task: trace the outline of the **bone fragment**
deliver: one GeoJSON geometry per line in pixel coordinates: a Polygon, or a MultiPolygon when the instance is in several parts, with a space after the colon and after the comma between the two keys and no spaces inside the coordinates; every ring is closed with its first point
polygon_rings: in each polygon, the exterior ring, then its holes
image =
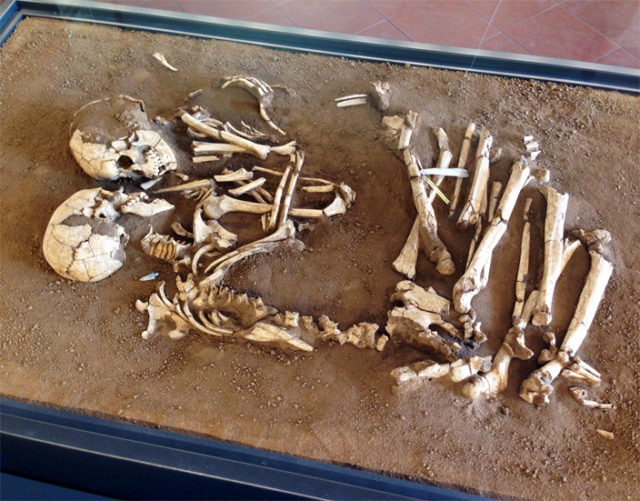
{"type": "Polygon", "coordinates": [[[361,93],[359,94],[354,94],[342,96],[334,99],[335,102],[338,103],[346,101],[348,101],[356,99],[366,99],[368,98],[367,94],[361,93]]]}
{"type": "MultiPolygon", "coordinates": [[[[203,141],[192,141],[192,150],[196,155],[205,154],[216,154],[239,153],[252,153],[246,147],[227,143],[214,143],[203,141]]],[[[195,158],[199,157],[193,157],[195,162],[195,158]]]]}
{"type": "Polygon", "coordinates": [[[292,169],[291,165],[288,165],[286,168],[277,188],[275,193],[270,215],[268,227],[267,228],[269,231],[275,229],[277,225],[280,208],[282,197],[285,187],[288,183],[288,179],[292,169]]]}
{"type": "Polygon", "coordinates": [[[193,222],[193,239],[196,244],[213,243],[218,250],[225,251],[234,246],[238,239],[237,235],[227,230],[219,224],[216,220],[212,220],[205,222],[202,217],[202,207],[198,206],[194,211],[193,222]]]}
{"type": "Polygon", "coordinates": [[[560,274],[562,266],[564,224],[569,194],[561,194],[553,188],[545,186],[539,189],[547,198],[547,211],[545,221],[545,234],[543,274],[539,290],[537,302],[533,312],[532,324],[538,326],[543,326],[550,324],[552,313],[552,302],[556,284],[560,274]]]}
{"type": "Polygon", "coordinates": [[[163,212],[174,209],[173,205],[165,200],[161,199],[155,199],[151,201],[145,193],[128,194],[128,199],[119,207],[119,211],[123,214],[133,214],[142,217],[150,217],[163,212]]]}
{"type": "Polygon", "coordinates": [[[569,390],[575,400],[585,407],[603,409],[613,409],[613,404],[609,403],[602,402],[598,402],[587,398],[588,396],[587,392],[585,389],[578,387],[570,387],[569,390]]]}
{"type": "Polygon", "coordinates": [[[472,356],[465,359],[460,359],[453,362],[440,364],[431,360],[427,360],[418,362],[392,370],[391,375],[395,380],[396,386],[405,387],[416,388],[420,381],[427,380],[445,378],[455,383],[467,379],[482,370],[487,370],[490,366],[490,357],[484,357],[472,356]]]}
{"type": "Polygon", "coordinates": [[[512,316],[512,322],[514,327],[519,325],[519,323],[524,305],[527,281],[529,273],[530,241],[530,230],[529,213],[532,201],[531,197],[525,200],[524,213],[524,221],[521,242],[521,248],[520,257],[516,280],[515,295],[516,299],[512,316]]]}
{"type": "Polygon", "coordinates": [[[228,269],[237,262],[257,253],[266,253],[276,249],[284,242],[291,242],[295,241],[295,227],[292,221],[287,221],[284,226],[279,227],[271,234],[261,239],[241,247],[219,258],[210,264],[204,271],[209,275],[201,281],[201,285],[216,285],[220,283],[224,277],[228,269]]]}
{"type": "Polygon", "coordinates": [[[408,148],[412,134],[416,124],[417,120],[417,113],[410,110],[405,117],[400,133],[398,147],[401,151],[408,148]]]}
{"type": "Polygon", "coordinates": [[[214,155],[205,155],[207,156],[202,156],[192,157],[192,161],[195,163],[201,163],[219,161],[221,157],[214,155]]]}
{"type": "MultiPolygon", "coordinates": [[[[472,121],[467,127],[462,144],[457,167],[461,169],[465,168],[467,161],[471,140],[475,131],[475,125],[472,121]]],[[[452,218],[457,207],[459,199],[462,182],[462,178],[456,179],[456,181],[449,211],[449,217],[452,218]]]]}
{"type": "Polygon", "coordinates": [[[382,116],[382,123],[385,128],[385,134],[389,140],[396,140],[400,134],[405,120],[402,116],[395,115],[393,116],[382,116]]]}
{"type": "Polygon", "coordinates": [[[236,196],[240,196],[251,192],[255,190],[261,186],[266,182],[266,178],[260,176],[260,178],[241,186],[229,190],[229,194],[236,196]]]}
{"type": "Polygon", "coordinates": [[[596,429],[596,432],[601,436],[609,440],[614,440],[615,437],[613,433],[612,432],[601,429],[596,429]]]}
{"type": "Polygon", "coordinates": [[[347,210],[347,207],[344,201],[340,196],[336,196],[331,204],[323,209],[323,214],[327,217],[331,217],[337,215],[345,214],[347,210]]]}
{"type": "Polygon", "coordinates": [[[420,221],[417,216],[413,224],[408,237],[400,253],[396,259],[392,264],[394,270],[410,279],[414,279],[416,272],[416,266],[419,249],[420,237],[420,221]]]}
{"type": "Polygon", "coordinates": [[[170,64],[169,64],[165,57],[165,56],[158,52],[157,52],[153,54],[153,57],[157,60],[164,66],[172,71],[176,72],[179,70],[170,64]]]}
{"type": "Polygon", "coordinates": [[[420,231],[420,235],[424,250],[431,262],[435,264],[438,272],[444,275],[452,275],[455,271],[455,266],[449,253],[437,234],[437,220],[417,167],[415,158],[409,150],[405,149],[403,153],[404,160],[407,167],[413,195],[414,203],[418,213],[420,231]]]}
{"type": "Polygon", "coordinates": [[[319,186],[304,186],[302,189],[303,192],[312,193],[330,193],[334,191],[335,189],[336,188],[332,185],[321,185],[319,186]]]}
{"type": "Polygon", "coordinates": [[[295,162],[283,200],[278,220],[279,227],[282,227],[286,223],[292,198],[304,160],[304,152],[298,150],[295,154],[295,162]]]}
{"type": "Polygon", "coordinates": [[[270,344],[286,348],[291,348],[295,350],[304,351],[308,352],[313,351],[313,347],[301,339],[297,338],[291,334],[288,330],[281,327],[264,322],[257,322],[243,337],[246,339],[254,342],[270,344]]]}
{"type": "Polygon", "coordinates": [[[570,232],[572,236],[579,239],[589,250],[594,250],[599,253],[603,253],[603,246],[611,241],[611,234],[606,230],[600,229],[588,232],[581,229],[570,232]]]}
{"type": "Polygon", "coordinates": [[[207,179],[203,179],[185,183],[175,186],[163,188],[154,191],[154,193],[166,193],[182,191],[192,191],[197,190],[202,188],[209,189],[213,187],[212,181],[207,179]]]}
{"type": "Polygon", "coordinates": [[[223,89],[229,86],[238,86],[246,90],[258,100],[260,114],[261,116],[269,126],[284,136],[285,132],[272,121],[268,115],[266,109],[270,105],[274,95],[273,88],[264,82],[253,77],[234,76],[232,77],[227,77],[224,84],[222,86],[223,89]]]}
{"type": "Polygon", "coordinates": [[[164,235],[154,232],[151,226],[149,231],[141,241],[141,248],[148,255],[173,264],[175,270],[181,264],[185,264],[189,261],[187,254],[190,249],[191,245],[179,241],[167,235],[164,235]]]}
{"type": "MultiPolygon", "coordinates": [[[[542,168],[538,168],[533,171],[533,174],[536,180],[539,184],[544,184],[549,182],[550,180],[550,173],[549,169],[542,168]]],[[[535,158],[532,155],[531,159],[535,158]]]]}
{"type": "Polygon", "coordinates": [[[490,150],[489,163],[493,164],[500,160],[500,159],[502,155],[502,148],[495,148],[490,150]]]}
{"type": "Polygon", "coordinates": [[[160,181],[163,179],[159,176],[158,178],[152,179],[148,181],[141,183],[140,182],[140,187],[145,191],[152,187],[160,181]]]}
{"type": "Polygon", "coordinates": [[[488,130],[485,129],[481,132],[476,154],[476,158],[475,169],[471,187],[465,204],[457,222],[457,226],[461,229],[465,229],[470,225],[475,225],[481,214],[481,205],[486,194],[489,175],[489,154],[493,139],[488,130]]]}
{"type": "Polygon", "coordinates": [[[491,183],[491,189],[489,198],[488,213],[487,219],[490,221],[494,219],[495,211],[500,193],[502,189],[502,183],[498,182],[499,181],[495,181],[491,183]]]}
{"type": "Polygon", "coordinates": [[[265,159],[272,148],[267,145],[262,145],[258,144],[236,135],[222,130],[217,130],[205,124],[193,116],[186,112],[181,115],[181,120],[188,125],[196,130],[209,136],[215,139],[220,139],[226,142],[245,148],[249,152],[261,159],[265,159]]]}
{"type": "MultiPolygon", "coordinates": [[[[335,183],[331,181],[320,178],[300,176],[299,180],[301,181],[321,184],[333,187],[335,187],[335,183]]],[[[254,166],[251,170],[272,175],[278,177],[283,177],[283,172],[278,171],[266,168],[259,166],[254,166]]]]}
{"type": "Polygon", "coordinates": [[[222,174],[214,175],[215,182],[225,183],[223,182],[232,182],[249,180],[253,179],[253,173],[244,169],[245,168],[241,168],[235,171],[226,172],[222,174]]]}
{"type": "Polygon", "coordinates": [[[573,362],[563,369],[560,376],[572,381],[577,381],[583,384],[594,385],[599,385],[601,382],[601,374],[594,368],[582,360],[578,357],[574,357],[573,362]]]}
{"type": "Polygon", "coordinates": [[[379,110],[383,112],[389,108],[390,104],[389,100],[390,98],[390,86],[388,82],[377,81],[373,83],[373,92],[371,96],[374,103],[379,110]]]}
{"type": "Polygon", "coordinates": [[[432,287],[425,289],[408,280],[397,282],[395,291],[391,297],[391,302],[402,301],[405,305],[416,307],[424,311],[431,312],[443,315],[448,315],[450,308],[450,301],[442,296],[438,295],[432,287]]]}
{"type": "Polygon", "coordinates": [[[588,251],[591,258],[591,267],[577,305],[576,310],[555,359],[548,362],[540,368],[534,371],[522,384],[520,390],[520,396],[529,403],[544,404],[549,403],[549,396],[553,390],[552,382],[557,378],[561,371],[571,363],[571,359],[576,356],[577,352],[584,340],[595,315],[613,269],[611,263],[594,251],[588,251]]]}
{"type": "Polygon", "coordinates": [[[230,123],[226,122],[223,127],[226,131],[237,135],[249,140],[264,139],[268,138],[268,135],[255,129],[244,122],[241,122],[244,130],[240,130],[235,127],[230,123]]]}
{"type": "Polygon", "coordinates": [[[454,285],[453,294],[455,310],[461,313],[467,313],[471,308],[471,300],[479,291],[485,287],[488,280],[488,274],[486,274],[486,266],[491,262],[493,251],[506,231],[509,219],[519,195],[522,189],[530,179],[528,161],[515,161],[512,167],[510,177],[493,220],[492,220],[474,254],[469,265],[460,279],[454,285]]]}
{"type": "Polygon", "coordinates": [[[368,97],[365,95],[362,97],[354,97],[347,99],[343,99],[336,103],[337,107],[342,108],[363,105],[367,104],[369,101],[368,97]]]}

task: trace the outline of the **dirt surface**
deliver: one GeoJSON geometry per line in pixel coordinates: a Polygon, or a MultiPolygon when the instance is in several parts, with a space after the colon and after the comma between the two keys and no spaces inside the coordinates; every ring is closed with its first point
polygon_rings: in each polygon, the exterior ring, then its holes
{"type": "MultiPolygon", "coordinates": [[[[0,50],[0,196],[2,273],[0,387],[4,396],[106,417],[190,432],[266,449],[393,474],[495,496],[543,499],[637,499],[640,495],[640,343],[636,332],[640,319],[640,173],[638,169],[640,108],[639,97],[553,84],[289,53],[229,43],[175,37],[27,18],[0,50]],[[432,165],[436,150],[431,127],[444,126],[456,153],[469,120],[490,128],[504,154],[492,170],[492,179],[506,181],[511,162],[520,154],[522,134],[533,134],[543,146],[537,165],[551,170],[551,185],[570,194],[566,230],[608,228],[614,237],[607,252],[615,267],[605,298],[579,355],[603,373],[603,383],[589,395],[616,405],[610,412],[582,407],[568,394],[566,382],[558,380],[549,406],[536,408],[517,397],[520,381],[537,366],[535,359],[511,364],[509,388],[494,401],[471,402],[435,380],[415,392],[395,395],[390,370],[426,356],[408,347],[389,345],[384,352],[324,344],[311,354],[287,354],[242,343],[221,342],[193,333],[179,341],[140,338],[148,320],[133,307],[136,299],[149,297],[156,284],[136,280],[151,271],[173,284],[172,268],[143,254],[138,243],[148,224],[130,218],[124,222],[132,237],[123,269],[98,284],[72,283],[54,274],[43,258],[40,242],[53,210],[77,190],[99,185],[83,173],[68,150],[69,128],[74,111],[90,100],[123,93],[145,100],[149,116],[167,115],[199,87],[204,93],[194,100],[223,120],[245,120],[264,129],[253,100],[244,91],[218,90],[221,77],[244,73],[291,89],[277,92],[272,117],[307,152],[303,173],[345,182],[357,191],[357,202],[348,214],[315,224],[301,235],[306,251],[288,250],[253,258],[231,269],[226,284],[261,295],[267,304],[316,316],[327,314],[344,328],[355,322],[372,321],[384,325],[394,285],[403,278],[390,268],[407,236],[415,214],[405,167],[383,140],[379,113],[369,106],[338,110],[332,98],[369,90],[372,80],[388,80],[392,90],[390,113],[419,112],[414,142],[423,164],[432,165]],[[150,56],[160,50],[180,71],[173,74],[150,56]],[[615,438],[609,441],[596,433],[597,428],[613,431],[615,438]]],[[[495,353],[510,323],[523,203],[521,196],[506,236],[495,253],[488,287],[473,301],[489,339],[479,353],[495,353]]],[[[459,273],[446,279],[437,276],[431,264],[421,255],[416,282],[448,296],[463,267],[472,231],[459,235],[445,219],[445,206],[436,201],[443,239],[452,251],[459,273]]],[[[562,276],[556,296],[553,328],[561,338],[571,317],[588,267],[587,253],[580,251],[562,276]]],[[[542,260],[544,201],[533,185],[526,190],[534,197],[533,260],[538,279],[542,260]]],[[[191,165],[183,139],[178,152],[179,171],[210,176],[222,167],[191,165]]],[[[260,226],[257,219],[227,220],[232,229],[250,221],[245,237],[260,226]]],[[[538,330],[529,330],[526,342],[537,352],[543,347],[538,330]]],[[[229,167],[252,166],[256,160],[242,155],[227,161],[229,167]]],[[[171,221],[169,214],[153,221],[159,228],[171,221]]]]}

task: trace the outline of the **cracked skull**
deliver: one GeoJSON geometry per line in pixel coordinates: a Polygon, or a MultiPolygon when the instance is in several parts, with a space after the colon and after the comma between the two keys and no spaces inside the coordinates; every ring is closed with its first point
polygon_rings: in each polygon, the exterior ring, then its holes
{"type": "Polygon", "coordinates": [[[157,132],[153,130],[146,114],[143,101],[127,96],[121,95],[91,102],[83,106],[75,115],[71,127],[71,135],[70,146],[73,156],[85,172],[94,178],[104,180],[148,178],[158,177],[171,170],[175,170],[177,165],[173,151],[157,132]]]}

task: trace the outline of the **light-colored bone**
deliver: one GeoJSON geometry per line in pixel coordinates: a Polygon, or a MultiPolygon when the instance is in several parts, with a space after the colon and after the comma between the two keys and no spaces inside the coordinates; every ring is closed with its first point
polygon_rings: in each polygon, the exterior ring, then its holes
{"type": "Polygon", "coordinates": [[[293,169],[291,173],[278,218],[278,223],[279,227],[284,226],[287,220],[292,197],[304,162],[304,152],[298,150],[295,154],[295,161],[293,169]]]}
{"type": "Polygon", "coordinates": [[[481,214],[481,204],[487,190],[489,175],[489,154],[493,139],[488,130],[485,129],[481,132],[475,159],[475,169],[472,182],[466,202],[458,219],[457,226],[461,229],[465,229],[471,225],[475,225],[481,214]]]}
{"type": "Polygon", "coordinates": [[[202,163],[219,161],[221,157],[214,155],[205,155],[207,156],[192,157],[193,164],[194,163],[202,163]]]}
{"type": "Polygon", "coordinates": [[[402,151],[408,148],[413,131],[416,125],[417,119],[417,113],[410,110],[404,118],[403,124],[400,133],[399,138],[398,149],[402,151]]]}
{"type": "Polygon", "coordinates": [[[594,385],[599,385],[601,382],[601,374],[594,368],[582,360],[578,357],[573,357],[572,362],[569,366],[562,370],[560,376],[572,381],[578,381],[583,384],[594,385]]]}
{"type": "Polygon", "coordinates": [[[521,191],[530,179],[530,170],[526,159],[513,163],[509,180],[503,194],[495,216],[484,234],[480,243],[474,253],[472,260],[462,276],[456,283],[453,290],[454,304],[455,310],[463,314],[471,309],[471,300],[479,291],[485,287],[488,280],[486,269],[487,264],[491,261],[493,253],[498,243],[506,231],[509,219],[521,191]]]}
{"type": "Polygon", "coordinates": [[[413,224],[408,237],[400,253],[396,259],[392,264],[394,270],[410,279],[414,279],[416,272],[416,266],[419,249],[420,237],[420,222],[417,216],[413,224]]]}
{"type": "Polygon", "coordinates": [[[153,57],[157,60],[164,66],[170,70],[176,72],[178,71],[178,69],[171,65],[166,59],[164,55],[158,52],[153,53],[153,57]]]}
{"type": "Polygon", "coordinates": [[[520,396],[529,403],[544,404],[549,403],[549,396],[553,390],[552,382],[557,378],[561,371],[571,363],[571,359],[576,356],[577,352],[584,340],[598,308],[613,269],[612,264],[595,251],[588,251],[591,258],[591,266],[574,315],[555,359],[547,363],[532,373],[522,384],[520,390],[520,396]]]}
{"type": "Polygon", "coordinates": [[[208,218],[215,219],[219,219],[225,214],[233,212],[240,212],[258,214],[262,214],[271,210],[271,206],[263,204],[236,199],[227,195],[217,196],[212,195],[205,200],[203,205],[204,213],[208,218]]]}
{"type": "Polygon", "coordinates": [[[190,249],[191,245],[179,241],[167,235],[164,235],[154,232],[151,226],[149,231],[141,241],[141,247],[146,254],[171,263],[178,263],[188,256],[187,254],[190,249]]]}
{"type": "Polygon", "coordinates": [[[449,314],[450,306],[450,301],[442,296],[438,295],[432,287],[425,289],[408,280],[397,282],[396,288],[391,297],[392,302],[400,301],[409,306],[413,306],[425,311],[445,315],[449,314]]]}
{"type": "Polygon", "coordinates": [[[251,192],[262,186],[266,182],[266,178],[262,177],[253,181],[235,188],[229,190],[229,194],[233,196],[240,196],[251,192]]]}
{"type": "Polygon", "coordinates": [[[338,103],[352,100],[357,99],[368,98],[367,94],[361,93],[357,94],[355,94],[347,95],[335,98],[334,102],[338,103]]]}
{"type": "MultiPolygon", "coordinates": [[[[475,125],[472,121],[467,127],[465,133],[460,152],[457,167],[461,169],[465,169],[471,142],[471,140],[475,131],[475,125]]],[[[456,209],[458,204],[462,182],[462,177],[456,180],[449,210],[449,217],[453,218],[456,209]]]]}
{"type": "Polygon", "coordinates": [[[532,201],[532,198],[527,198],[525,202],[523,219],[524,221],[521,242],[521,250],[519,263],[516,280],[515,293],[516,299],[512,316],[512,322],[514,327],[519,325],[525,300],[527,281],[529,273],[530,243],[530,230],[529,213],[532,201]]]}
{"type": "Polygon", "coordinates": [[[602,253],[604,244],[605,245],[611,241],[611,235],[607,230],[599,229],[592,231],[587,231],[580,229],[571,232],[572,236],[579,239],[589,250],[594,250],[597,252],[602,253]]]}
{"type": "MultiPolygon", "coordinates": [[[[234,144],[224,143],[215,143],[200,141],[192,141],[192,150],[195,155],[208,154],[217,154],[240,153],[244,153],[251,154],[251,151],[245,147],[234,144]]],[[[196,161],[197,156],[192,159],[196,161]]]]}
{"type": "Polygon", "coordinates": [[[140,187],[145,191],[149,189],[162,180],[162,178],[158,177],[159,178],[152,179],[145,182],[140,183],[140,187]]]}
{"type": "Polygon", "coordinates": [[[267,229],[270,231],[276,228],[278,220],[278,216],[280,209],[282,197],[285,187],[286,186],[292,169],[291,165],[288,165],[285,170],[282,176],[275,193],[270,215],[267,229]]]}
{"type": "Polygon", "coordinates": [[[323,209],[323,214],[327,217],[331,217],[337,215],[345,214],[347,210],[347,207],[344,201],[341,197],[336,195],[332,203],[323,209]]]}
{"type": "Polygon", "coordinates": [[[342,99],[336,103],[337,107],[342,108],[363,105],[367,104],[369,101],[368,97],[365,95],[361,97],[353,97],[346,99],[342,99]]]}
{"type": "Polygon", "coordinates": [[[302,191],[308,193],[329,193],[334,192],[335,188],[333,185],[321,185],[319,186],[306,186],[302,187],[302,191]]]}
{"type": "Polygon", "coordinates": [[[230,123],[226,122],[223,127],[228,132],[232,133],[250,140],[263,139],[268,138],[268,135],[255,129],[244,122],[240,122],[245,130],[240,130],[235,127],[230,123]]]}
{"type": "Polygon", "coordinates": [[[272,233],[261,239],[240,247],[234,251],[224,255],[213,262],[205,268],[205,273],[209,275],[201,282],[201,285],[217,285],[224,277],[228,269],[236,263],[254,254],[271,252],[281,246],[283,242],[287,242],[291,243],[295,241],[295,227],[292,221],[287,221],[284,226],[279,227],[272,233]]]}
{"type": "Polygon", "coordinates": [[[492,164],[497,163],[495,162],[499,161],[502,156],[502,148],[495,148],[490,150],[489,163],[492,164]]]}
{"type": "Polygon", "coordinates": [[[377,81],[373,83],[373,92],[371,96],[374,103],[379,110],[384,112],[389,108],[390,104],[390,86],[388,82],[377,81]]]}
{"type": "Polygon", "coordinates": [[[313,347],[301,339],[294,337],[287,329],[264,322],[257,322],[243,337],[247,340],[260,343],[274,345],[286,348],[292,348],[296,350],[309,352],[313,351],[313,347]]]}
{"type": "Polygon", "coordinates": [[[582,405],[586,407],[593,408],[604,409],[606,410],[611,409],[614,407],[612,403],[601,402],[595,401],[587,398],[588,394],[586,390],[582,388],[578,387],[570,387],[569,390],[574,399],[582,405]]]}
{"type": "MultiPolygon", "coordinates": [[[[331,186],[333,190],[333,188],[337,185],[331,181],[320,178],[300,176],[299,180],[305,182],[318,183],[324,185],[331,186]]],[[[278,171],[266,168],[259,166],[252,167],[252,171],[255,171],[279,177],[283,177],[283,172],[278,171]]]]}
{"type": "Polygon", "coordinates": [[[227,230],[219,224],[216,220],[212,220],[205,222],[202,217],[202,207],[198,206],[194,211],[193,222],[193,239],[196,244],[200,245],[206,243],[213,243],[218,250],[224,251],[230,249],[237,241],[237,235],[227,230]]]}
{"type": "Polygon", "coordinates": [[[491,182],[491,189],[489,199],[488,214],[487,218],[489,222],[494,219],[495,211],[500,193],[502,189],[502,183],[497,181],[491,182]]]}
{"type": "Polygon", "coordinates": [[[427,380],[445,378],[455,383],[467,379],[482,370],[488,370],[491,362],[490,357],[484,357],[472,356],[465,359],[460,359],[453,362],[440,364],[431,360],[427,360],[418,362],[392,370],[391,374],[395,381],[397,386],[404,386],[408,384],[415,388],[420,381],[427,380]]]}
{"type": "Polygon", "coordinates": [[[216,182],[224,183],[225,182],[231,182],[244,181],[253,179],[253,173],[244,169],[245,168],[241,168],[235,171],[228,171],[221,173],[223,174],[213,175],[216,182]]]}
{"type": "Polygon", "coordinates": [[[207,125],[193,116],[186,112],[184,112],[180,117],[182,121],[194,129],[215,139],[220,139],[224,141],[244,148],[254,155],[261,159],[265,159],[271,150],[271,146],[258,144],[236,135],[223,130],[219,130],[207,125]]]}
{"type": "Polygon", "coordinates": [[[539,189],[547,200],[547,209],[545,221],[545,233],[543,275],[539,289],[539,293],[532,320],[533,325],[540,326],[548,325],[551,321],[552,311],[552,304],[555,287],[561,271],[562,265],[564,223],[569,195],[560,193],[551,187],[546,186],[539,189]]]}
{"type": "Polygon", "coordinates": [[[269,126],[284,136],[285,132],[272,121],[268,115],[266,109],[271,104],[274,94],[272,87],[264,82],[253,77],[237,76],[227,77],[222,87],[223,89],[229,86],[238,86],[246,90],[257,99],[259,106],[259,111],[261,116],[269,126]]]}
{"type": "Polygon", "coordinates": [[[407,168],[415,205],[418,213],[420,234],[423,248],[430,261],[434,263],[438,272],[444,275],[452,275],[455,271],[455,266],[450,254],[437,234],[437,220],[434,211],[427,194],[414,157],[409,149],[404,149],[403,154],[404,160],[407,168]]]}
{"type": "Polygon", "coordinates": [[[214,187],[212,180],[204,179],[185,183],[175,186],[163,188],[154,191],[154,193],[166,193],[182,191],[189,192],[201,189],[210,189],[214,187]]]}
{"type": "Polygon", "coordinates": [[[612,432],[601,429],[596,429],[596,432],[601,436],[609,440],[614,440],[615,437],[613,433],[612,432]]]}

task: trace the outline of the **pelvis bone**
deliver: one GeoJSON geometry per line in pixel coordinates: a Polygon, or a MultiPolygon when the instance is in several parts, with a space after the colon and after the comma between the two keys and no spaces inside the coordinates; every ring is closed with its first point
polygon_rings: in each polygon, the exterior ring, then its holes
{"type": "Polygon", "coordinates": [[[70,129],[71,133],[70,148],[75,159],[86,173],[96,179],[107,180],[147,178],[154,178],[162,175],[168,171],[175,170],[177,165],[175,155],[169,146],[152,127],[147,117],[143,102],[128,96],[121,95],[87,103],[76,113],[70,129]]]}

